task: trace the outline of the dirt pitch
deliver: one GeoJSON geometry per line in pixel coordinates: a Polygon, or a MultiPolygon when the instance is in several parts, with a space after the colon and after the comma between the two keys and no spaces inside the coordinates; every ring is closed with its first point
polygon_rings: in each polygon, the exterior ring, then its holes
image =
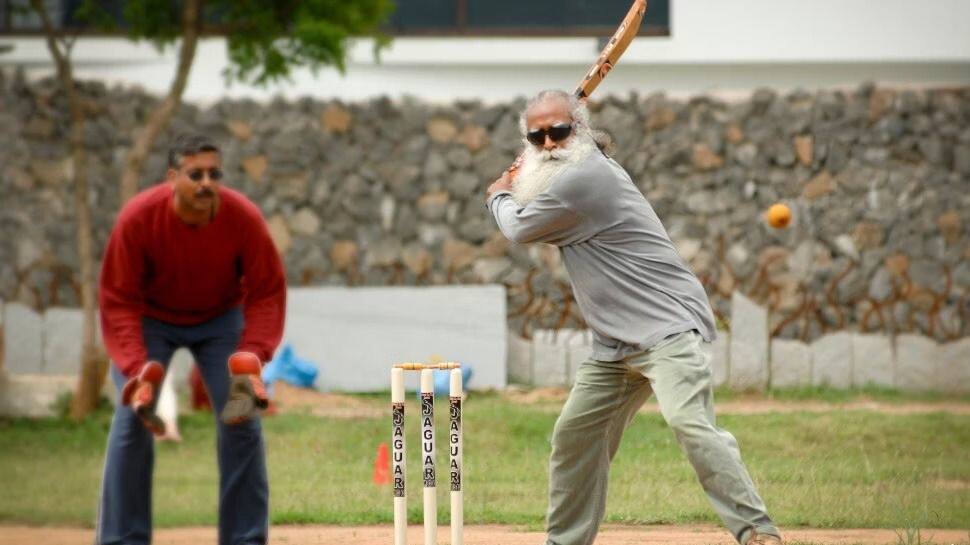
{"type": "MultiPolygon", "coordinates": [[[[710,525],[684,526],[628,526],[606,525],[596,540],[597,545],[727,545],[736,543],[723,528],[710,525]]],[[[276,526],[271,529],[270,545],[388,545],[392,543],[392,529],[390,525],[346,527],[335,526],[308,525],[304,526],[276,526]]],[[[902,541],[896,531],[884,529],[846,529],[832,530],[810,529],[789,529],[784,532],[787,541],[826,544],[894,545],[902,541]]],[[[0,526],[0,545],[74,545],[92,543],[94,532],[89,529],[55,528],[35,528],[20,526],[0,526]]],[[[466,545],[542,545],[544,534],[540,532],[528,532],[516,526],[483,525],[465,527],[464,537],[466,545]]],[[[216,543],[216,529],[211,527],[161,529],[155,532],[153,543],[157,545],[204,545],[216,543]]],[[[921,530],[922,542],[942,545],[970,543],[970,530],[921,530]]],[[[423,528],[413,524],[409,529],[408,543],[421,543],[423,539],[423,528]]],[[[439,543],[450,543],[449,531],[446,526],[439,528],[439,543]]]]}
{"type": "MultiPolygon", "coordinates": [[[[909,414],[944,413],[962,415],[970,415],[970,402],[963,400],[911,401],[876,401],[865,397],[845,402],[830,402],[814,400],[776,400],[754,394],[715,403],[717,415],[750,415],[799,412],[818,413],[841,411],[869,411],[887,414],[909,414]]],[[[281,413],[311,414],[315,416],[333,418],[379,418],[388,416],[388,405],[383,400],[300,388],[281,383],[275,386],[274,400],[275,410],[281,413]]],[[[539,411],[558,414],[568,395],[567,389],[555,387],[524,390],[512,388],[501,394],[512,402],[533,406],[539,411]]],[[[641,408],[641,413],[659,413],[659,407],[652,399],[641,408]]]]}

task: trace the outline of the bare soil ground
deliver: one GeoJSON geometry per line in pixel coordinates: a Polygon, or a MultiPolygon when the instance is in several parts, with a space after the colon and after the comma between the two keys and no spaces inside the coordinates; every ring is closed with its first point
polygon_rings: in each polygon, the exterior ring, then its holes
{"type": "MultiPolygon", "coordinates": [[[[946,400],[925,402],[905,401],[882,401],[859,399],[850,402],[838,403],[813,400],[774,400],[754,395],[715,403],[716,413],[740,415],[803,412],[821,413],[825,412],[862,410],[879,412],[887,414],[917,414],[937,412],[966,415],[970,413],[970,402],[955,400],[946,400]]],[[[378,418],[387,415],[387,404],[379,400],[335,393],[327,393],[292,386],[279,381],[275,386],[274,401],[277,410],[282,413],[308,413],[316,416],[336,418],[378,418]]],[[[526,390],[510,389],[502,394],[511,401],[538,406],[538,410],[558,411],[568,395],[568,389],[551,387],[526,390]]],[[[648,401],[640,412],[656,413],[660,410],[654,401],[648,401]]]]}
{"type": "MultiPolygon", "coordinates": [[[[715,401],[715,409],[718,414],[733,414],[737,415],[804,412],[818,413],[836,411],[865,410],[891,414],[917,414],[939,412],[954,414],[970,414],[970,402],[955,400],[946,400],[925,402],[905,401],[880,401],[865,399],[859,399],[848,402],[838,403],[814,400],[777,400],[754,395],[725,401],[715,401]]],[[[511,401],[548,407],[557,411],[568,395],[568,390],[557,387],[548,387],[525,390],[508,390],[504,395],[511,401]]],[[[656,402],[649,400],[640,411],[653,413],[660,412],[656,402]]]]}
{"type": "MultiPolygon", "coordinates": [[[[727,545],[736,543],[727,531],[719,527],[708,525],[686,526],[609,526],[604,527],[596,541],[597,545],[727,545]]],[[[392,525],[350,527],[309,525],[305,526],[276,526],[271,529],[270,544],[275,545],[343,545],[387,545],[392,543],[392,525]]],[[[900,535],[889,529],[791,529],[784,531],[786,541],[825,544],[893,545],[900,542],[900,535]]],[[[73,545],[93,542],[94,530],[70,528],[35,528],[19,526],[0,526],[0,545],[73,545]]],[[[544,533],[528,531],[512,526],[485,525],[465,527],[464,542],[468,545],[540,545],[543,541],[544,533]]],[[[204,545],[217,543],[216,529],[212,527],[191,527],[156,530],[153,541],[154,545],[204,545]]],[[[970,532],[963,530],[921,529],[923,543],[931,542],[941,545],[970,543],[970,532]]],[[[421,543],[423,538],[423,527],[413,524],[409,529],[408,543],[421,543]]],[[[440,527],[438,543],[450,543],[449,528],[440,527]]]]}
{"type": "MultiPolygon", "coordinates": [[[[817,401],[783,401],[764,399],[753,399],[751,400],[734,400],[715,404],[715,411],[720,414],[733,414],[737,415],[752,414],[805,412],[820,412],[865,410],[889,414],[918,414],[940,412],[955,414],[970,414],[970,403],[954,401],[928,402],[887,402],[867,400],[861,400],[844,403],[829,403],[817,401]]],[[[647,404],[644,409],[653,412],[660,412],[656,404],[647,404]]]]}
{"type": "Polygon", "coordinates": [[[321,392],[314,390],[292,386],[282,381],[277,381],[273,387],[273,402],[279,412],[284,413],[307,413],[317,416],[336,418],[378,418],[388,414],[388,404],[348,395],[321,392]]]}

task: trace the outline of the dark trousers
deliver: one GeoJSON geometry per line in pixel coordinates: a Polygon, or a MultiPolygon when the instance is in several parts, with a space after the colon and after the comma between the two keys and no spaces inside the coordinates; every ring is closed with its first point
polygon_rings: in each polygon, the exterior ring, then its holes
{"type": "MultiPolygon", "coordinates": [[[[219,511],[219,545],[266,544],[268,535],[268,503],[269,495],[264,446],[259,420],[232,426],[223,425],[217,418],[227,401],[229,381],[227,359],[236,350],[243,326],[242,312],[236,309],[202,324],[191,326],[179,326],[148,318],[143,319],[143,332],[149,359],[160,362],[167,367],[175,350],[182,346],[189,349],[198,365],[213,405],[217,429],[217,453],[220,476],[219,511]]],[[[154,439],[130,407],[117,405],[109,434],[95,545],[148,545],[151,541],[151,506],[154,439]]],[[[111,375],[119,394],[127,379],[112,364],[111,375]]]]}

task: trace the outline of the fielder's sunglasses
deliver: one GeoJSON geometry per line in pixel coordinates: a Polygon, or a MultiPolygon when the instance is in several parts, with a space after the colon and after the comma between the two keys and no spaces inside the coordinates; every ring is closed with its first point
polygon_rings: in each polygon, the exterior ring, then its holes
{"type": "Polygon", "coordinates": [[[546,135],[554,142],[560,142],[566,139],[572,132],[572,124],[557,124],[550,127],[542,129],[538,129],[530,131],[526,134],[526,139],[531,143],[537,146],[541,146],[545,143],[546,135]]]}
{"type": "MultiPolygon", "coordinates": [[[[201,182],[206,173],[206,169],[193,169],[187,172],[187,177],[194,182],[201,182]]],[[[221,169],[216,168],[212,168],[207,170],[209,179],[213,181],[218,181],[222,179],[223,173],[221,169]]]]}

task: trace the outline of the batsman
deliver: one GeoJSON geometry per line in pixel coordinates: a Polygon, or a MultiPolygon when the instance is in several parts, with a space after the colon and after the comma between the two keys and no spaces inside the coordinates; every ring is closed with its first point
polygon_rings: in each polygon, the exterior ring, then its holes
{"type": "Polygon", "coordinates": [[[517,161],[487,189],[486,202],[504,236],[517,243],[543,242],[558,246],[578,305],[594,337],[593,353],[577,370],[574,385],[553,431],[546,545],[592,545],[604,514],[609,468],[628,423],[650,395],[655,394],[663,416],[692,465],[711,503],[734,537],[743,545],[780,545],[781,539],[742,461],[736,439],[714,423],[712,368],[700,343],[712,341],[716,335],[712,311],[702,285],[680,257],[653,208],[620,165],[606,155],[604,135],[592,129],[584,100],[597,87],[635,36],[646,11],[646,0],[635,0],[626,16],[574,93],[543,91],[528,103],[519,120],[526,148],[517,161]]]}
{"type": "Polygon", "coordinates": [[[780,536],[743,464],[735,437],[715,424],[711,366],[700,343],[715,339],[714,318],[702,285],[679,256],[654,210],[621,166],[600,150],[585,105],[575,94],[545,90],[529,102],[520,119],[526,146],[513,175],[508,171],[487,189],[487,205],[504,236],[515,243],[548,243],[558,246],[580,309],[594,337],[593,355],[579,366],[571,392],[553,431],[546,545],[592,545],[604,514],[609,468],[627,424],[650,395],[656,395],[662,414],[694,468],[715,510],[738,541],[746,545],[778,544],[780,536]]]}
{"type": "Polygon", "coordinates": [[[217,424],[217,453],[219,473],[219,545],[266,544],[268,535],[268,481],[259,415],[269,402],[260,376],[262,363],[270,359],[282,336],[285,305],[285,279],[282,264],[259,209],[240,193],[222,186],[221,154],[217,145],[204,135],[189,135],[178,138],[169,152],[166,181],[140,192],[122,208],[107,244],[100,277],[100,314],[104,341],[112,360],[111,376],[119,394],[109,436],[96,533],[96,544],[148,545],[151,541],[151,504],[154,451],[153,434],[162,435],[165,425],[154,412],[159,390],[173,352],[181,346],[190,350],[199,368],[215,412],[220,415],[217,424]]]}

